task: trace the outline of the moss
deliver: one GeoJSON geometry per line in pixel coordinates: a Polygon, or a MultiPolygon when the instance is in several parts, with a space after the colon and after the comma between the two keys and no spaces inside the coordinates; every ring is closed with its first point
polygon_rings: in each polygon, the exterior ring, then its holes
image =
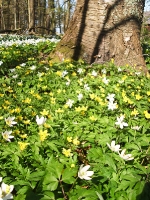
{"type": "Polygon", "coordinates": [[[54,62],[60,62],[64,60],[65,59],[72,59],[74,60],[83,59],[84,50],[83,46],[77,46],[72,42],[62,43],[62,41],[60,41],[56,46],[56,48],[51,52],[49,56],[51,61],[54,62]],[[79,55],[76,57],[75,53],[79,55]]]}

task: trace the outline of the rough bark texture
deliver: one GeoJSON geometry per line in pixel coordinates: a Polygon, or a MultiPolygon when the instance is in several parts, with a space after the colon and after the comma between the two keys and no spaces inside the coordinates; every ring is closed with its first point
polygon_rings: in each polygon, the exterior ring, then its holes
{"type": "Polygon", "coordinates": [[[82,59],[89,63],[104,63],[109,61],[113,58],[116,65],[121,66],[127,65],[134,66],[136,65],[136,68],[142,67],[142,70],[146,70],[145,62],[142,54],[142,50],[140,42],[140,36],[141,26],[143,15],[144,6],[145,0],[78,0],[74,14],[69,26],[64,36],[57,46],[55,50],[51,56],[56,60],[71,58],[75,60],[82,59]]]}

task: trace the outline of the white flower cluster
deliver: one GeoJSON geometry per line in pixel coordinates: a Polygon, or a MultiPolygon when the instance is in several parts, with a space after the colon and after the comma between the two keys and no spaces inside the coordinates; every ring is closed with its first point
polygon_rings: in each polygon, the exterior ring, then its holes
{"type": "MultiPolygon", "coordinates": [[[[13,199],[13,196],[11,192],[13,191],[14,187],[13,185],[8,185],[3,182],[2,183],[0,189],[0,200],[6,200],[13,199]]],[[[0,183],[2,181],[2,177],[0,177],[0,183]]]]}
{"type": "Polygon", "coordinates": [[[126,150],[127,149],[122,149],[124,150],[120,149],[120,145],[118,144],[119,145],[115,145],[115,141],[113,140],[110,145],[108,142],[107,145],[113,152],[117,152],[121,158],[127,161],[135,159],[134,158],[132,155],[133,154],[125,154],[126,150]],[[119,152],[120,150],[121,152],[122,153],[119,152]]]}
{"type": "Polygon", "coordinates": [[[108,110],[112,110],[113,111],[115,109],[117,109],[117,103],[114,103],[114,100],[115,94],[107,94],[109,95],[106,97],[108,101],[109,99],[108,104],[108,110]]]}

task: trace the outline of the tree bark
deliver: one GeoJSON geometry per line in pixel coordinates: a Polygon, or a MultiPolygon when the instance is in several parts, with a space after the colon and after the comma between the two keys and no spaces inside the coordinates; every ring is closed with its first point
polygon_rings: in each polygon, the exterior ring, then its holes
{"type": "Polygon", "coordinates": [[[34,31],[34,28],[32,27],[35,27],[35,15],[34,2],[35,4],[34,0],[28,0],[28,8],[29,22],[29,32],[32,31],[34,31]]]}
{"type": "Polygon", "coordinates": [[[104,63],[114,59],[114,63],[118,66],[122,66],[129,65],[134,67],[139,70],[143,69],[141,70],[147,71],[144,59],[142,54],[142,50],[140,40],[140,34],[142,22],[145,0],[78,0],[76,6],[75,12],[67,30],[64,35],[62,39],[58,44],[54,52],[50,55],[56,62],[56,56],[59,60],[61,54],[61,58],[66,59],[71,58],[75,60],[82,59],[88,63],[104,63]]]}

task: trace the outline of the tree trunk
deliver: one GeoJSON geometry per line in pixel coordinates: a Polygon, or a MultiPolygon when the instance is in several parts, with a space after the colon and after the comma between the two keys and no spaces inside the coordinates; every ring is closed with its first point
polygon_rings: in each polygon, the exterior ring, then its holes
{"type": "Polygon", "coordinates": [[[144,59],[142,54],[142,50],[140,40],[140,34],[143,15],[145,0],[82,0],[78,0],[77,2],[75,11],[73,17],[65,34],[61,41],[58,44],[55,50],[51,56],[56,62],[56,57],[67,58],[71,58],[75,60],[82,59],[88,63],[104,63],[114,59],[114,63],[118,66],[126,66],[124,65],[136,66],[135,69],[141,69],[147,71],[144,59]]]}
{"type": "Polygon", "coordinates": [[[29,22],[29,32],[32,31],[34,31],[35,23],[35,13],[34,4],[34,0],[28,0],[28,8],[29,22]]]}

